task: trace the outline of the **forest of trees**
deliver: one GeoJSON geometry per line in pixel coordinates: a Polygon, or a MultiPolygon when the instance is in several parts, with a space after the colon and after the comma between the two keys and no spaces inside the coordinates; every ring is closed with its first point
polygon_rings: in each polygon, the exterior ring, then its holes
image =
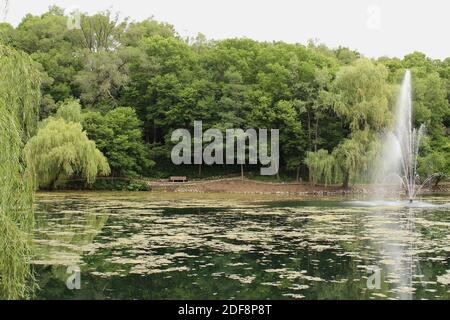
{"type": "MultiPolygon", "coordinates": [[[[347,187],[352,183],[368,181],[372,163],[380,148],[379,136],[391,124],[399,86],[406,68],[411,69],[413,76],[415,126],[425,123],[428,134],[423,146],[419,170],[423,176],[440,171],[442,179],[450,173],[450,59],[434,60],[417,51],[401,59],[383,57],[369,60],[355,51],[341,47],[334,50],[313,41],[305,45],[279,42],[258,42],[247,38],[212,41],[200,34],[195,38],[183,39],[171,25],[150,19],[139,22],[131,22],[110,12],[81,16],[81,29],[68,30],[63,8],[53,7],[41,16],[27,15],[17,27],[0,23],[0,43],[29,54],[39,70],[42,82],[39,131],[26,147],[37,159],[38,183],[43,187],[52,187],[70,177],[79,177],[93,183],[97,174],[119,177],[139,177],[162,178],[174,174],[192,177],[215,175],[237,174],[242,169],[238,166],[174,166],[169,156],[174,143],[170,141],[171,133],[178,128],[192,129],[194,120],[202,120],[204,128],[257,128],[280,129],[280,174],[282,179],[308,179],[315,183],[341,183],[347,187]]],[[[245,167],[246,174],[259,171],[254,165],[245,167]]]]}

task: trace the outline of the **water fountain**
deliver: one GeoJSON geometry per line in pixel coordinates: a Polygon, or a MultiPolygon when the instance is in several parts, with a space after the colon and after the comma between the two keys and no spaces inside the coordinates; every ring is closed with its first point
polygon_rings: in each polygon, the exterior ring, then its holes
{"type": "Polygon", "coordinates": [[[383,162],[383,167],[384,176],[391,177],[393,176],[400,180],[408,198],[410,203],[412,203],[420,191],[434,176],[430,176],[421,184],[417,171],[417,167],[419,148],[421,140],[425,132],[425,128],[422,124],[419,129],[414,128],[412,122],[411,72],[407,69],[403,80],[397,106],[396,119],[394,131],[388,134],[384,145],[383,162]]]}

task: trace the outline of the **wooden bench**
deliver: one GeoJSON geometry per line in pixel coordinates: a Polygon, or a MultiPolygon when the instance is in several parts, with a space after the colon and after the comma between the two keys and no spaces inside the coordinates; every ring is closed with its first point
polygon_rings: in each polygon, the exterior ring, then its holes
{"type": "Polygon", "coordinates": [[[183,176],[173,176],[171,177],[170,178],[170,182],[176,183],[174,182],[187,182],[187,177],[183,176]]]}

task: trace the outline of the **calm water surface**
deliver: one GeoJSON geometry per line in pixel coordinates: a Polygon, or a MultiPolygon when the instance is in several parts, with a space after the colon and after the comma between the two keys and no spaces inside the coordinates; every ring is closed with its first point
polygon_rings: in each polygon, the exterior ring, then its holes
{"type": "Polygon", "coordinates": [[[352,201],[348,199],[302,200],[258,196],[204,195],[161,193],[54,193],[38,195],[35,241],[36,253],[34,264],[40,289],[37,293],[36,299],[294,299],[450,299],[450,196],[438,196],[423,198],[423,202],[411,207],[403,202],[386,202],[352,201]],[[81,290],[68,290],[66,284],[68,266],[78,266],[81,271],[81,290]]]}

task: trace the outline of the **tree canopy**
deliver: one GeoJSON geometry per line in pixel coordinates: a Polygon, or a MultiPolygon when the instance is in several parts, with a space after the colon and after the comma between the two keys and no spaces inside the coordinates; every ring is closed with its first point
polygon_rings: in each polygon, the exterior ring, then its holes
{"type": "Polygon", "coordinates": [[[99,148],[109,160],[113,175],[118,176],[136,176],[144,172],[152,165],[152,161],[148,159],[148,147],[142,142],[142,135],[141,122],[136,115],[132,108],[126,108],[122,107],[110,111],[104,115],[97,112],[89,112],[84,115],[83,124],[89,137],[97,142],[99,148]]]}
{"type": "Polygon", "coordinates": [[[89,140],[80,123],[71,122],[67,122],[63,119],[55,119],[51,118],[46,121],[44,126],[40,128],[36,136],[32,137],[28,142],[25,148],[28,161],[33,163],[36,171],[37,181],[38,185],[44,188],[53,188],[68,179],[75,176],[86,180],[87,184],[94,183],[98,175],[109,175],[110,169],[107,160],[103,155],[96,147],[95,142],[89,140]]]}
{"type": "MultiPolygon", "coordinates": [[[[50,117],[66,118],[65,105],[79,100],[83,125],[89,136],[108,159],[113,175],[161,177],[181,171],[187,175],[197,176],[200,172],[194,167],[177,167],[170,162],[171,133],[180,127],[193,132],[193,121],[202,119],[204,128],[267,128],[280,129],[280,172],[285,176],[310,177],[324,182],[323,171],[329,172],[327,165],[320,170],[311,166],[311,159],[333,157],[342,172],[334,182],[346,184],[370,179],[359,174],[367,161],[365,151],[374,156],[379,135],[391,125],[399,86],[406,68],[413,73],[414,126],[424,123],[428,127],[427,151],[449,158],[448,143],[450,120],[450,59],[434,60],[417,51],[401,58],[368,59],[356,51],[343,47],[333,48],[311,41],[305,45],[280,42],[260,42],[245,38],[213,41],[200,34],[193,38],[182,38],[170,24],[159,22],[151,18],[133,22],[109,11],[81,15],[81,30],[68,30],[62,8],[53,7],[41,16],[27,15],[16,28],[6,24],[0,25],[0,41],[28,53],[37,64],[42,80],[41,120],[50,117]]],[[[236,172],[240,169],[213,165],[206,170],[214,175],[236,172]]],[[[420,162],[422,173],[430,171],[429,158],[420,162]]],[[[248,170],[258,170],[257,166],[249,166],[248,170]]]]}

